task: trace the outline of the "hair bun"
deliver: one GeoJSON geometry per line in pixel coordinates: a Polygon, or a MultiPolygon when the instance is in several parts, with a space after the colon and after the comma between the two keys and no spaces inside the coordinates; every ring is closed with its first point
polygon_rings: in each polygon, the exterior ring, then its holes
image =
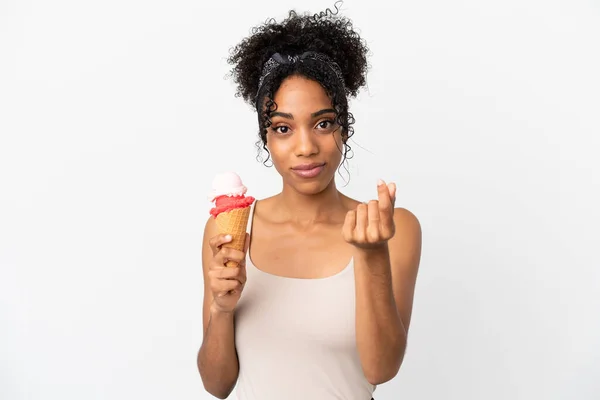
{"type": "Polygon", "coordinates": [[[251,35],[245,38],[232,48],[227,62],[232,65],[231,76],[237,86],[236,96],[242,97],[247,103],[254,104],[264,65],[274,53],[299,55],[305,52],[312,52],[324,54],[339,66],[342,76],[347,96],[355,97],[362,86],[366,85],[366,74],[368,69],[367,56],[370,50],[354,29],[351,21],[347,18],[339,15],[339,5],[343,2],[339,1],[334,4],[335,13],[329,8],[317,14],[299,14],[293,10],[289,11],[287,18],[280,22],[272,18],[251,30],[251,35]]]}

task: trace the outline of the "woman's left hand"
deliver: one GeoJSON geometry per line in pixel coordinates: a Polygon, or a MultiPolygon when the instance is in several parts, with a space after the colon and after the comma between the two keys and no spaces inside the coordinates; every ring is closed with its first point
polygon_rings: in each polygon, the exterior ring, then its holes
{"type": "Polygon", "coordinates": [[[363,203],[359,204],[355,210],[352,210],[347,213],[342,231],[344,239],[349,243],[361,249],[372,249],[380,247],[386,244],[395,234],[394,213],[394,207],[396,196],[396,185],[393,183],[386,184],[380,179],[377,189],[378,191],[378,200],[371,200],[367,204],[363,203]]]}

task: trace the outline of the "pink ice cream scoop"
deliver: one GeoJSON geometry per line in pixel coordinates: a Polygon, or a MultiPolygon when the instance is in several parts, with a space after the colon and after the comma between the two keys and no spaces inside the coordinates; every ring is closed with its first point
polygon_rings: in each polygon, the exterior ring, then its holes
{"type": "MultiPolygon", "coordinates": [[[[239,176],[232,172],[226,172],[217,175],[213,180],[212,191],[209,197],[210,201],[215,203],[215,207],[210,210],[210,214],[215,218],[215,223],[220,234],[229,234],[232,238],[231,242],[224,244],[223,246],[237,249],[243,251],[245,243],[247,225],[250,215],[251,206],[255,199],[253,196],[245,196],[247,189],[243,184],[239,176]]],[[[238,263],[232,260],[228,260],[224,265],[228,267],[235,267],[238,263]]]]}
{"type": "Polygon", "coordinates": [[[210,214],[216,218],[220,213],[226,212],[235,209],[248,207],[254,202],[255,198],[251,196],[244,196],[248,189],[243,184],[241,179],[235,172],[226,172],[216,175],[212,184],[212,190],[208,200],[215,203],[215,207],[210,210],[210,214]]]}

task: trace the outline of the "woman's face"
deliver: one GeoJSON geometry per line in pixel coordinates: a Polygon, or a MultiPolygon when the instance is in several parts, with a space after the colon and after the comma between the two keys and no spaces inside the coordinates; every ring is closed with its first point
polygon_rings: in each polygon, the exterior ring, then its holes
{"type": "Polygon", "coordinates": [[[332,106],[331,100],[319,83],[300,76],[291,76],[284,80],[274,96],[274,100],[277,105],[277,110],[271,114],[272,125],[267,130],[267,146],[275,167],[282,177],[285,185],[291,185],[298,193],[313,194],[321,192],[331,183],[342,158],[342,127],[336,123],[336,113],[332,106]]]}

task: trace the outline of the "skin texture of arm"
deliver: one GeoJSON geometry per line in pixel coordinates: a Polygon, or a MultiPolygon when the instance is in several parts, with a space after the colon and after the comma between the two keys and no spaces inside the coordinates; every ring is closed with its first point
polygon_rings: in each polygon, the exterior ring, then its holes
{"type": "Polygon", "coordinates": [[[205,389],[214,396],[221,399],[227,398],[235,386],[239,371],[239,364],[234,342],[234,313],[219,311],[214,305],[214,299],[210,285],[209,272],[209,267],[213,261],[213,252],[209,244],[210,239],[218,234],[214,220],[211,216],[205,226],[202,250],[202,259],[204,279],[203,326],[204,332],[203,341],[197,357],[197,365],[205,389]]]}
{"type": "Polygon", "coordinates": [[[342,232],[346,241],[354,245],[355,282],[356,286],[356,324],[357,346],[364,374],[370,383],[377,385],[388,381],[397,375],[403,360],[407,344],[408,330],[410,323],[416,279],[420,261],[422,234],[419,220],[409,211],[402,208],[394,208],[396,188],[394,183],[387,185],[381,180],[378,185],[378,200],[372,200],[367,204],[359,204],[356,209],[348,212],[342,232]]]}

